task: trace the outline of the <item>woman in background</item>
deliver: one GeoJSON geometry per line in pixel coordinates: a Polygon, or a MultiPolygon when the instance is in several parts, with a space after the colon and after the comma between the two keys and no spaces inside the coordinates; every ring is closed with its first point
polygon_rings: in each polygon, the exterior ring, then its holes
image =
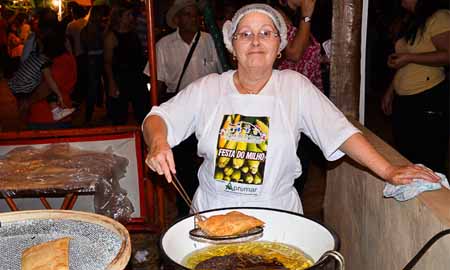
{"type": "Polygon", "coordinates": [[[395,44],[395,53],[390,55],[388,59],[388,66],[396,70],[395,75],[382,100],[382,108],[385,114],[393,114],[393,131],[395,144],[399,152],[414,163],[421,163],[436,171],[445,173],[447,169],[445,162],[449,146],[449,82],[444,68],[449,65],[450,59],[449,51],[450,47],[450,11],[446,9],[439,9],[438,1],[420,0],[402,0],[402,5],[407,15],[401,26],[398,38],[395,44]]]}
{"type": "Polygon", "coordinates": [[[130,101],[132,102],[135,120],[141,124],[149,110],[149,94],[146,86],[145,75],[141,72],[144,68],[145,64],[144,52],[137,34],[134,30],[134,19],[133,15],[134,7],[126,2],[112,8],[110,19],[104,42],[104,65],[108,87],[108,94],[110,98],[109,114],[112,119],[113,125],[122,125],[127,123],[128,117],[128,105],[130,101]]]}

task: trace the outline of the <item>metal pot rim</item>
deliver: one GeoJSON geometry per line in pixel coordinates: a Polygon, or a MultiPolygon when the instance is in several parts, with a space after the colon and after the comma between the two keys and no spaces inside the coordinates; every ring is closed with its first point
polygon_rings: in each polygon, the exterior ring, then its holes
{"type": "MultiPolygon", "coordinates": [[[[340,240],[338,236],[335,231],[328,226],[314,219],[307,217],[302,214],[297,213],[285,210],[268,208],[262,207],[231,207],[227,208],[220,208],[212,209],[200,212],[200,214],[219,211],[226,210],[252,209],[260,210],[264,210],[285,213],[302,217],[311,221],[323,227],[328,231],[329,231],[332,236],[334,240],[334,250],[338,251],[340,248],[340,240]]],[[[163,255],[163,260],[167,260],[181,269],[186,270],[191,270],[183,266],[172,260],[167,254],[162,243],[164,237],[169,230],[178,223],[195,215],[191,214],[184,217],[178,219],[166,229],[164,231],[161,235],[159,242],[159,245],[163,255]]],[[[329,257],[320,263],[312,266],[313,267],[307,268],[312,270],[317,269],[333,259],[329,257]]]]}

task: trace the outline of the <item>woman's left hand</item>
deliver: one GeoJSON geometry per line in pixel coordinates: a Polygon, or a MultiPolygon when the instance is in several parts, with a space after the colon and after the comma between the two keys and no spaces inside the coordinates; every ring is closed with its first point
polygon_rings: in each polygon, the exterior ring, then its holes
{"type": "Polygon", "coordinates": [[[406,166],[391,166],[387,174],[386,181],[394,185],[402,185],[411,183],[415,179],[422,179],[431,182],[440,182],[440,177],[434,173],[431,169],[420,165],[408,165],[406,166]]]}
{"type": "Polygon", "coordinates": [[[389,55],[388,59],[388,63],[387,63],[389,67],[396,69],[402,68],[404,66],[410,63],[411,63],[411,54],[405,53],[395,53],[390,55],[389,55]]]}

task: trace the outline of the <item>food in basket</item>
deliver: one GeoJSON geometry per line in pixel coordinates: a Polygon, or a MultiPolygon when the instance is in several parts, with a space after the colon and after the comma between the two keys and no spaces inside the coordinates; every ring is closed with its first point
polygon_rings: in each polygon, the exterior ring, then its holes
{"type": "Polygon", "coordinates": [[[70,237],[66,237],[39,244],[26,249],[22,254],[22,270],[69,270],[69,247],[70,237]]]}
{"type": "Polygon", "coordinates": [[[197,221],[197,225],[199,226],[201,230],[209,236],[230,236],[235,235],[246,232],[254,228],[259,227],[264,225],[264,222],[252,216],[246,215],[238,211],[233,211],[223,215],[215,215],[210,217],[205,220],[201,221],[197,221]]]}

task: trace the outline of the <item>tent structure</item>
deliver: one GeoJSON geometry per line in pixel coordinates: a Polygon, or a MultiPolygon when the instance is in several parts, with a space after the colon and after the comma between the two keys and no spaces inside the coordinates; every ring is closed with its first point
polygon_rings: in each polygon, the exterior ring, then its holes
{"type": "Polygon", "coordinates": [[[147,11],[147,25],[148,47],[148,56],[150,76],[150,83],[151,89],[150,93],[151,99],[151,106],[158,104],[157,78],[156,61],[156,48],[155,50],[156,37],[154,31],[154,0],[145,0],[146,7],[147,11]]]}

